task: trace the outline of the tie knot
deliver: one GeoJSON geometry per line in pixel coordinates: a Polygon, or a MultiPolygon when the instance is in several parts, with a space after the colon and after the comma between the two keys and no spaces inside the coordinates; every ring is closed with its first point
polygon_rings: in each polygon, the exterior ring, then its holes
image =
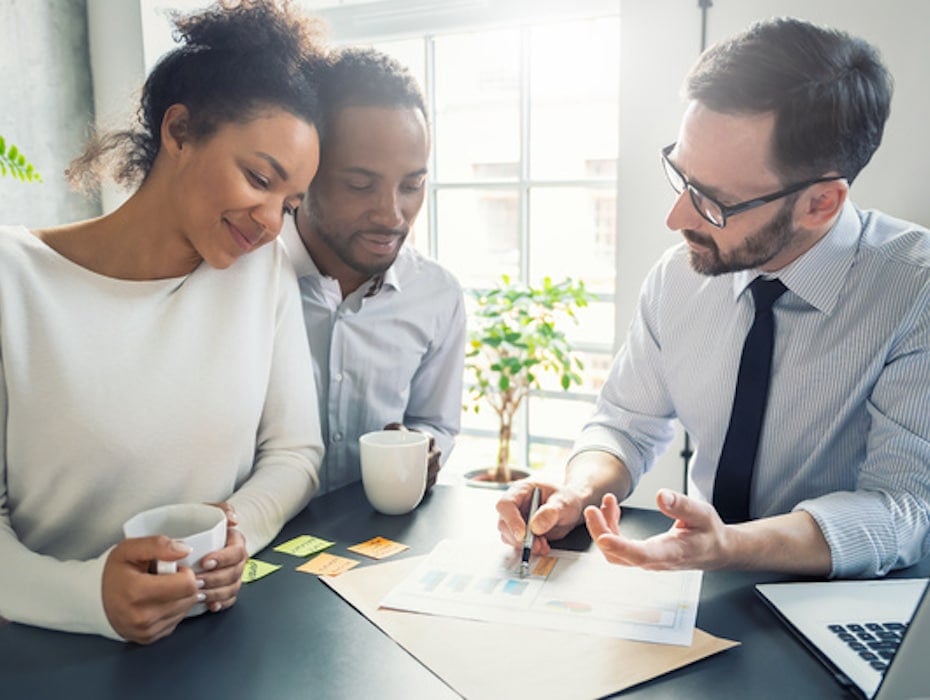
{"type": "Polygon", "coordinates": [[[769,312],[775,302],[787,289],[785,285],[778,279],[767,279],[758,277],[748,286],[753,295],[755,306],[755,315],[757,316],[762,313],[769,312]]]}

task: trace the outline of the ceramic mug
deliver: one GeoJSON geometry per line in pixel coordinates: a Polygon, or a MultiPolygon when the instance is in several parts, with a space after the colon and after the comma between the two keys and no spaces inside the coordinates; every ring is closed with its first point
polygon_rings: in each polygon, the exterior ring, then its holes
{"type": "Polygon", "coordinates": [[[361,469],[363,486],[367,499],[376,510],[384,514],[397,515],[411,512],[422,500],[426,488],[429,436],[419,432],[395,430],[381,430],[367,433],[359,437],[361,469]]]}

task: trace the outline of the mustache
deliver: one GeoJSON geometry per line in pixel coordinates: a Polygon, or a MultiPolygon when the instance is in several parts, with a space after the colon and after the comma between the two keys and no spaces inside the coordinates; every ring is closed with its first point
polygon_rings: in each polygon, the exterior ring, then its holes
{"type": "Polygon", "coordinates": [[[409,232],[409,227],[398,228],[378,227],[372,227],[356,231],[356,235],[375,235],[384,236],[405,237],[409,232]]]}
{"type": "Polygon", "coordinates": [[[693,243],[706,247],[711,248],[715,247],[715,243],[711,237],[693,230],[687,229],[683,229],[680,233],[684,238],[693,243]]]}

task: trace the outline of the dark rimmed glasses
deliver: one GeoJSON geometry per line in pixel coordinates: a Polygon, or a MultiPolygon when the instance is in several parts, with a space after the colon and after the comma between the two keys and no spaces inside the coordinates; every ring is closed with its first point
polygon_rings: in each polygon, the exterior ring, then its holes
{"type": "Polygon", "coordinates": [[[662,161],[666,176],[674,191],[680,195],[687,189],[693,205],[698,213],[713,226],[720,228],[725,227],[729,217],[739,214],[800,191],[814,184],[844,179],[844,176],[829,176],[812,179],[797,183],[776,192],[729,206],[723,204],[694,186],[677,168],[668,157],[676,144],[675,142],[661,149],[662,161]]]}

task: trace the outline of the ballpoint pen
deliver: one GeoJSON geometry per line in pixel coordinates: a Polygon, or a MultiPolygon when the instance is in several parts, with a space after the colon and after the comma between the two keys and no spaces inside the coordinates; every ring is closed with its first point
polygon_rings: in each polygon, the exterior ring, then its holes
{"type": "Polygon", "coordinates": [[[529,572],[529,563],[534,537],[530,526],[530,522],[538,509],[541,495],[540,488],[535,486],[532,496],[530,508],[527,521],[523,544],[520,568],[520,577],[525,578],[529,572]]]}

